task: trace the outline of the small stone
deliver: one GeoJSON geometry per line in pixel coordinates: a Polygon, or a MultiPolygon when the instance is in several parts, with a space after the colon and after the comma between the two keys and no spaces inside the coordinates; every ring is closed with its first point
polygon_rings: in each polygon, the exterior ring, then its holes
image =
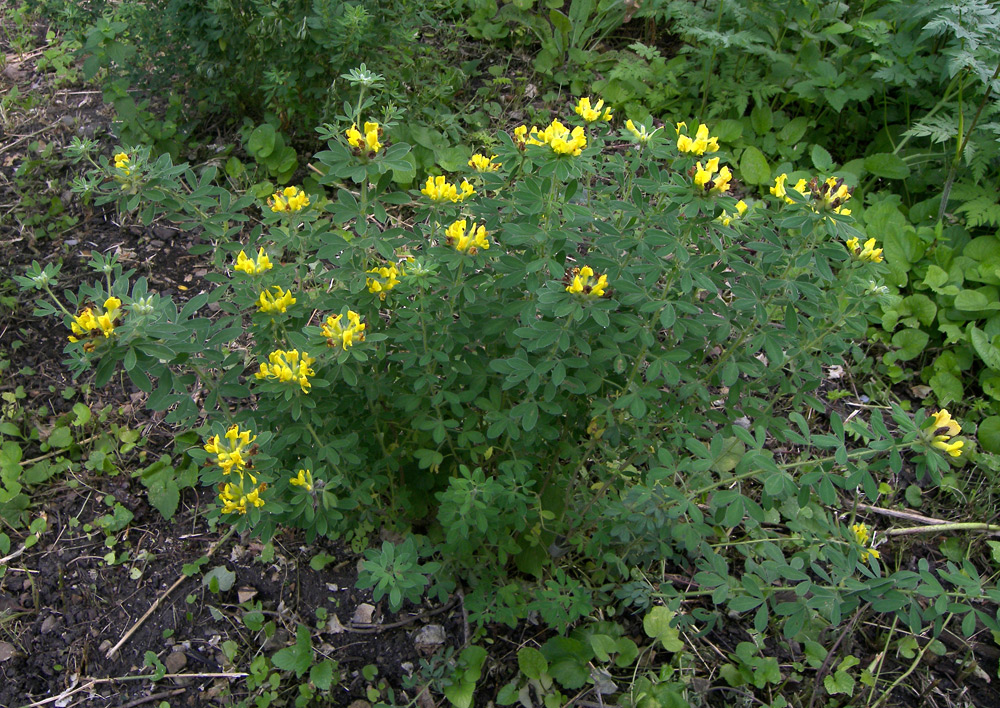
{"type": "Polygon", "coordinates": [[[251,587],[243,587],[238,589],[238,602],[241,604],[250,601],[258,594],[257,590],[251,587]]]}
{"type": "Polygon", "coordinates": [[[16,652],[14,645],[8,642],[0,641],[0,663],[5,662],[13,657],[16,652]]]}
{"type": "Polygon", "coordinates": [[[169,240],[173,238],[178,233],[177,230],[162,226],[157,226],[152,229],[153,234],[157,237],[162,239],[169,240]]]}
{"type": "Polygon", "coordinates": [[[345,632],[345,629],[336,614],[333,614],[328,621],[326,628],[326,632],[334,634],[339,634],[345,632]]]}
{"type": "Polygon", "coordinates": [[[289,639],[289,635],[287,631],[283,629],[278,629],[270,638],[265,641],[262,647],[263,651],[269,651],[281,648],[283,648],[289,639]]]}
{"type": "Polygon", "coordinates": [[[53,631],[59,624],[59,618],[55,615],[49,615],[42,623],[40,630],[42,634],[47,634],[53,631]]]}
{"type": "Polygon", "coordinates": [[[180,672],[187,665],[187,655],[182,651],[170,652],[164,661],[164,664],[168,673],[175,674],[180,672]]]}
{"type": "Polygon", "coordinates": [[[362,699],[358,699],[349,704],[348,708],[371,708],[371,704],[369,702],[362,699]]]}
{"type": "Polygon", "coordinates": [[[414,638],[414,643],[418,651],[428,656],[432,654],[441,646],[446,642],[446,635],[443,626],[435,624],[431,624],[423,627],[418,630],[414,638]]]}
{"type": "Polygon", "coordinates": [[[371,624],[376,607],[368,603],[362,603],[357,606],[352,618],[352,623],[357,624],[371,624]]]}
{"type": "Polygon", "coordinates": [[[111,641],[106,639],[107,640],[102,641],[98,649],[98,654],[104,655],[110,650],[113,645],[111,641]]]}

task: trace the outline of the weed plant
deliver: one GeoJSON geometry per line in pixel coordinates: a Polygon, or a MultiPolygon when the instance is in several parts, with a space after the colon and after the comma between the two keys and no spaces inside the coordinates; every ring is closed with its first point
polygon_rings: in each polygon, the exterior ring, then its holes
{"type": "MultiPolygon", "coordinates": [[[[779,631],[785,638],[810,637],[870,604],[919,631],[960,618],[965,635],[997,621],[968,602],[984,594],[981,572],[968,560],[914,573],[856,517],[857,502],[875,502],[907,458],[932,484],[971,451],[951,416],[891,408],[891,428],[880,410],[846,421],[817,398],[829,368],[868,366],[860,340],[880,292],[881,249],[849,216],[850,190],[836,175],[786,185],[784,176],[751,208],[734,198],[727,151],[706,127],[655,131],[631,121],[618,130],[610,112],[582,104],[565,121],[498,134],[498,150],[473,160],[465,173],[429,178],[421,191],[396,191],[391,175],[410,147],[390,140],[359,104],[353,124],[336,132],[314,160],[321,173],[316,189],[288,187],[262,202],[214,186],[215,168],[196,171],[132,148],[99,160],[80,188],[150,220],[159,212],[203,226],[216,288],[177,305],[103,255],[93,259],[101,280],[55,299],[56,268],[36,266],[20,283],[49,293],[39,312],[63,316],[69,331],[68,359],[78,374],[93,365],[100,386],[120,367],[170,422],[199,431],[202,482],[220,492],[212,520],[269,539],[281,524],[364,544],[368,533],[388,526],[404,533],[406,541],[367,551],[360,582],[393,608],[463,587],[471,621],[515,622],[535,610],[550,626],[565,627],[614,599],[643,607],[708,594],[719,611],[751,612],[756,632],[779,631]],[[649,580],[653,568],[676,568],[693,575],[696,592],[649,580]],[[917,598],[942,592],[939,577],[951,583],[946,602],[928,605],[917,598]],[[210,302],[219,305],[218,316],[199,315],[210,302]]],[[[672,621],[685,628],[712,628],[719,612],[700,609],[672,621]]],[[[94,161],[88,145],[77,143],[78,155],[94,161]]]]}

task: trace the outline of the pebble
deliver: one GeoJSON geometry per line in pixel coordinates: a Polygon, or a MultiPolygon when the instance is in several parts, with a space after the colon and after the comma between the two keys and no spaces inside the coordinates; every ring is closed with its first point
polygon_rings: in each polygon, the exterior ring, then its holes
{"type": "Polygon", "coordinates": [[[56,629],[59,624],[59,618],[55,615],[49,615],[42,623],[40,630],[42,634],[47,634],[56,629]]]}
{"type": "Polygon", "coordinates": [[[174,651],[169,654],[164,661],[164,665],[169,673],[178,673],[187,665],[187,655],[182,651],[174,651]]]}
{"type": "Polygon", "coordinates": [[[352,623],[357,624],[371,624],[376,607],[368,603],[361,603],[356,609],[352,617],[352,623]]]}
{"type": "Polygon", "coordinates": [[[414,642],[416,649],[425,655],[432,654],[441,646],[446,642],[446,635],[443,626],[435,624],[429,624],[419,629],[414,638],[414,642]]]}

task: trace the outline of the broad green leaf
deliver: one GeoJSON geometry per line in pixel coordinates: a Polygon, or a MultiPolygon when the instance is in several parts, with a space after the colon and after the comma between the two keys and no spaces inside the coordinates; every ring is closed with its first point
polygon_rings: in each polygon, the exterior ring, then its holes
{"type": "Polygon", "coordinates": [[[272,658],[272,662],[276,668],[285,671],[294,671],[298,679],[311,669],[313,655],[310,632],[306,625],[298,625],[296,636],[296,642],[293,646],[282,649],[275,653],[272,658]]]}
{"type": "Polygon", "coordinates": [[[206,573],[202,580],[203,587],[212,587],[213,580],[216,584],[214,587],[218,592],[228,592],[233,586],[236,579],[236,573],[227,569],[225,566],[217,566],[206,573]]]}
{"type": "Polygon", "coordinates": [[[319,689],[325,691],[330,689],[332,684],[334,673],[333,661],[325,659],[311,667],[310,674],[310,681],[319,689]]]}
{"type": "Polygon", "coordinates": [[[995,415],[987,418],[980,423],[978,427],[977,436],[979,442],[983,449],[994,454],[1000,454],[1000,416],[995,415]]]}
{"type": "Polygon", "coordinates": [[[905,329],[895,333],[892,338],[892,345],[898,349],[896,353],[897,359],[901,361],[907,361],[920,355],[925,349],[929,340],[929,335],[920,329],[905,329]]]}
{"type": "Polygon", "coordinates": [[[528,679],[538,680],[548,672],[548,663],[543,654],[539,651],[531,647],[524,647],[518,651],[517,657],[520,670],[528,679]]]}
{"type": "Polygon", "coordinates": [[[963,386],[961,380],[952,373],[946,371],[942,371],[934,374],[930,379],[929,384],[941,406],[946,406],[956,401],[962,400],[963,396],[963,386]]]}
{"type": "Polygon", "coordinates": [[[247,144],[247,150],[257,158],[266,158],[270,155],[274,149],[276,138],[276,132],[272,125],[266,123],[257,127],[251,134],[247,144]]]}
{"type": "Polygon", "coordinates": [[[819,145],[813,145],[810,154],[813,165],[815,169],[822,173],[827,173],[833,170],[834,163],[830,154],[826,149],[819,145]]]}
{"type": "Polygon", "coordinates": [[[866,157],[864,163],[865,168],[871,173],[877,176],[890,179],[904,179],[910,175],[910,168],[901,158],[896,155],[888,153],[878,153],[866,157]]]}
{"type": "Polygon", "coordinates": [[[771,179],[771,169],[763,153],[757,147],[751,146],[745,149],[741,157],[740,164],[740,170],[745,182],[757,185],[769,183],[771,179]]]}
{"type": "Polygon", "coordinates": [[[684,648],[684,644],[680,637],[680,631],[670,625],[675,613],[663,606],[657,606],[652,608],[643,620],[643,626],[647,636],[660,641],[665,649],[672,652],[679,652],[684,648]]]}
{"type": "Polygon", "coordinates": [[[967,331],[974,348],[984,363],[991,369],[995,371],[1000,371],[1000,350],[990,341],[985,333],[974,325],[970,323],[967,331]]]}

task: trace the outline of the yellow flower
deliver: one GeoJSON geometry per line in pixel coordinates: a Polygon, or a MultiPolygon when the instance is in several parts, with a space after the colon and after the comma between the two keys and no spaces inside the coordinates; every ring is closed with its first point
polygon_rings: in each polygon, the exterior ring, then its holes
{"type": "Polygon", "coordinates": [[[598,100],[596,104],[592,106],[590,97],[583,97],[579,99],[574,111],[589,123],[599,120],[610,121],[613,116],[609,107],[602,112],[604,105],[604,100],[598,100]]]}
{"type": "Polygon", "coordinates": [[[929,429],[933,435],[931,443],[933,447],[941,450],[952,457],[959,457],[964,445],[963,441],[948,442],[952,437],[961,433],[961,425],[951,417],[946,408],[932,414],[933,425],[929,429]]]}
{"type": "Polygon", "coordinates": [[[477,153],[472,156],[468,163],[469,166],[480,172],[493,172],[499,170],[503,163],[494,163],[493,160],[498,156],[492,155],[489,157],[477,153]]]}
{"type": "Polygon", "coordinates": [[[718,221],[720,221],[723,226],[729,226],[734,221],[741,219],[748,210],[748,205],[742,199],[737,202],[736,207],[737,213],[731,214],[723,210],[723,214],[718,217],[718,221]]]}
{"type": "Polygon", "coordinates": [[[292,477],[289,482],[292,486],[302,486],[307,492],[313,490],[313,478],[310,470],[306,469],[300,469],[296,477],[292,477]]]}
{"type": "Polygon", "coordinates": [[[478,249],[488,250],[490,246],[487,236],[487,232],[484,225],[477,226],[474,221],[470,229],[466,233],[466,220],[462,219],[451,224],[446,231],[446,242],[459,251],[471,255],[475,255],[478,249]]]}
{"type": "Polygon", "coordinates": [[[851,530],[854,535],[856,543],[863,547],[860,555],[862,562],[866,562],[871,557],[878,559],[881,553],[873,548],[868,547],[870,537],[870,533],[866,524],[862,523],[852,525],[851,530]]]}
{"type": "Polygon", "coordinates": [[[346,349],[357,343],[364,341],[366,324],[361,322],[360,314],[348,309],[347,315],[349,324],[346,328],[341,325],[342,315],[328,316],[322,327],[322,334],[327,340],[328,346],[346,349]]]}
{"type": "Polygon", "coordinates": [[[594,271],[588,265],[581,268],[574,268],[568,273],[566,277],[569,283],[565,289],[567,293],[578,294],[593,298],[598,298],[604,296],[608,283],[606,274],[600,275],[596,282],[591,282],[595,275],[594,271]]]}
{"type": "Polygon", "coordinates": [[[68,337],[70,342],[79,342],[79,336],[101,333],[106,338],[110,338],[114,331],[116,322],[121,316],[121,299],[111,296],[104,301],[103,311],[95,315],[93,308],[89,306],[75,316],[69,325],[73,334],[68,337]]]}
{"type": "Polygon", "coordinates": [[[285,313],[288,306],[296,303],[296,299],[292,295],[290,291],[285,291],[281,287],[276,285],[269,289],[262,292],[257,301],[258,311],[262,313],[285,313]],[[276,291],[273,296],[269,290],[276,291]]]}
{"type": "Polygon", "coordinates": [[[244,493],[243,480],[241,479],[240,484],[228,483],[220,487],[219,499],[222,504],[222,514],[228,514],[233,513],[246,514],[249,504],[258,508],[265,505],[265,501],[260,498],[260,493],[266,489],[266,484],[255,487],[248,493],[244,493]]]}
{"type": "Polygon", "coordinates": [[[245,273],[252,276],[260,274],[272,268],[272,263],[262,247],[260,247],[256,261],[249,258],[243,250],[238,254],[234,270],[245,273]]]}
{"type": "Polygon", "coordinates": [[[402,273],[394,263],[388,266],[371,269],[365,272],[378,276],[376,278],[366,278],[366,284],[370,293],[374,294],[378,294],[381,300],[385,300],[386,294],[400,282],[398,278],[402,273]]]}
{"type": "Polygon", "coordinates": [[[630,118],[626,123],[626,128],[640,144],[647,144],[649,141],[657,131],[655,129],[651,134],[643,124],[637,127],[630,118]]]}
{"type": "Polygon", "coordinates": [[[377,122],[364,122],[364,134],[357,130],[357,124],[353,124],[345,133],[349,144],[353,147],[359,150],[366,150],[374,153],[381,149],[382,145],[379,141],[379,137],[381,133],[381,128],[377,122]]]}
{"type": "Polygon", "coordinates": [[[875,238],[868,239],[864,244],[863,248],[859,247],[859,239],[855,237],[846,241],[845,244],[849,251],[852,257],[860,261],[874,262],[878,263],[883,261],[882,253],[883,249],[879,248],[875,248],[877,242],[875,238]]]}
{"type": "Polygon", "coordinates": [[[541,131],[533,125],[525,144],[542,146],[547,145],[557,154],[564,155],[579,156],[587,144],[587,140],[584,129],[578,126],[571,130],[557,120],[553,120],[548,127],[541,131]]]}
{"type": "MultiPolygon", "coordinates": [[[[251,437],[250,431],[241,431],[238,425],[231,425],[224,436],[225,443],[217,434],[209,438],[204,446],[205,451],[216,455],[215,463],[228,475],[235,469],[241,476],[247,465],[248,459],[243,456],[243,452],[246,447],[252,444],[256,436],[251,437]]],[[[252,455],[253,451],[247,451],[248,455],[252,455]]]]}
{"type": "Polygon", "coordinates": [[[521,125],[514,129],[514,140],[519,146],[523,147],[526,141],[526,137],[528,130],[527,126],[521,125]]]}
{"type": "Polygon", "coordinates": [[[124,152],[120,152],[114,156],[115,167],[124,171],[124,175],[128,176],[130,173],[129,164],[130,166],[130,159],[128,154],[124,152]]]}
{"type": "Polygon", "coordinates": [[[268,200],[268,204],[273,212],[298,211],[311,203],[306,193],[295,186],[285,188],[282,192],[275,192],[268,200]]]}
{"type": "Polygon", "coordinates": [[[284,383],[289,382],[298,383],[303,393],[308,393],[311,386],[308,378],[316,375],[310,365],[316,361],[305,352],[300,355],[297,349],[290,350],[276,350],[268,355],[269,363],[260,363],[260,370],[254,376],[259,380],[264,379],[273,380],[284,383]]]}
{"type": "Polygon", "coordinates": [[[698,128],[694,139],[690,138],[686,133],[687,127],[686,123],[680,122],[676,126],[678,138],[677,141],[677,147],[680,152],[689,153],[701,156],[707,153],[712,153],[719,150],[718,138],[713,136],[710,138],[708,126],[704,124],[700,124],[698,128]],[[684,128],[685,134],[680,133],[684,128]]]}
{"type": "Polygon", "coordinates": [[[700,161],[696,165],[694,172],[694,185],[707,194],[720,194],[728,191],[732,175],[727,165],[719,169],[719,158],[711,158],[703,167],[700,161]]]}
{"type": "Polygon", "coordinates": [[[457,188],[455,184],[448,183],[444,176],[437,176],[436,178],[428,177],[424,187],[421,192],[433,201],[438,202],[448,201],[453,202],[459,202],[476,193],[473,187],[466,179],[457,188]]]}
{"type": "Polygon", "coordinates": [[[842,207],[842,204],[852,197],[849,189],[842,179],[831,177],[826,180],[818,191],[818,197],[821,201],[824,209],[846,216],[851,214],[851,210],[842,207]]]}

